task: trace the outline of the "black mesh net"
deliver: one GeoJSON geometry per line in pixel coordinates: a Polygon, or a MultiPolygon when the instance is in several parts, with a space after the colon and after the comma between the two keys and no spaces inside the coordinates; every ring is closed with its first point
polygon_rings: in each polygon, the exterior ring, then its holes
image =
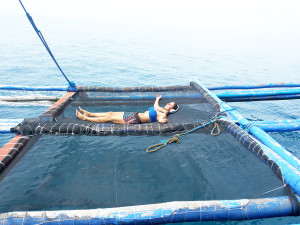
{"type": "MultiPolygon", "coordinates": [[[[23,135],[77,135],[68,137],[62,136],[43,136],[37,144],[26,155],[28,163],[18,164],[11,176],[3,183],[2,188],[10,189],[12,193],[21,193],[20,189],[25,189],[22,183],[24,179],[30,180],[31,186],[30,191],[17,199],[19,207],[17,209],[11,204],[3,204],[2,210],[21,210],[99,208],[179,201],[230,199],[253,198],[275,188],[282,186],[282,181],[276,178],[272,172],[253,155],[248,153],[245,148],[258,155],[267,163],[271,163],[274,169],[281,178],[280,170],[263,153],[263,149],[256,146],[257,142],[231,121],[224,119],[218,121],[222,133],[218,136],[211,136],[213,125],[209,125],[189,134],[182,136],[180,144],[172,144],[153,154],[145,153],[146,148],[176,134],[184,133],[204,124],[220,112],[220,106],[207,93],[194,89],[189,88],[175,92],[166,91],[162,93],[163,97],[160,103],[161,107],[171,101],[175,101],[181,107],[177,113],[169,115],[167,124],[149,123],[136,125],[132,124],[95,123],[79,120],[75,115],[75,111],[79,106],[91,112],[107,112],[111,111],[120,112],[143,112],[153,105],[157,92],[82,92],[78,92],[70,101],[67,107],[60,107],[62,114],[58,117],[50,117],[45,114],[40,118],[27,119],[14,129],[23,135]],[[19,183],[11,187],[10,183],[13,178],[19,183]],[[21,206],[23,201],[32,204],[21,206]],[[89,137],[97,135],[107,137],[89,137]],[[48,195],[44,194],[47,189],[48,195]]],[[[280,196],[284,189],[277,190],[264,195],[262,197],[280,196]]],[[[8,196],[5,201],[11,202],[8,196]]],[[[226,112],[221,114],[226,117],[226,112]]]]}

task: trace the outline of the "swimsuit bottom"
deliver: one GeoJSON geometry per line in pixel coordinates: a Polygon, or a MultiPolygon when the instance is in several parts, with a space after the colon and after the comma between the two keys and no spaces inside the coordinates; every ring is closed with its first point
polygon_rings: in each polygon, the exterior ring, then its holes
{"type": "Polygon", "coordinates": [[[140,124],[142,123],[140,119],[140,117],[139,117],[137,112],[124,112],[123,119],[126,125],[127,124],[140,124]]]}

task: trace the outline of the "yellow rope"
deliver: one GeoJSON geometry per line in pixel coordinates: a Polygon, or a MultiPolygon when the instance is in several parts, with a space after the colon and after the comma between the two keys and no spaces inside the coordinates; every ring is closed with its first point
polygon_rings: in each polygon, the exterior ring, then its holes
{"type": "Polygon", "coordinates": [[[215,121],[214,123],[214,127],[211,131],[211,135],[216,136],[218,136],[220,133],[221,132],[219,126],[218,121],[215,121]],[[215,130],[217,130],[217,133],[214,133],[215,130]]]}
{"type": "Polygon", "coordinates": [[[164,143],[159,143],[151,146],[146,149],[146,152],[149,153],[157,151],[168,144],[175,142],[178,144],[180,141],[179,136],[182,134],[178,134],[174,136],[170,139],[164,143]],[[156,149],[152,150],[149,150],[155,147],[157,147],[156,149]],[[158,147],[156,146],[160,146],[158,147]]]}

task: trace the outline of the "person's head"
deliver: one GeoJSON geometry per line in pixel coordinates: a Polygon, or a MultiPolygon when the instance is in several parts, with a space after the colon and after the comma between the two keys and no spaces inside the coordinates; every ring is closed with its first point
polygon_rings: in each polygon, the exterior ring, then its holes
{"type": "Polygon", "coordinates": [[[170,113],[174,113],[178,111],[179,110],[179,106],[174,102],[171,102],[167,104],[164,108],[165,109],[170,113]]]}

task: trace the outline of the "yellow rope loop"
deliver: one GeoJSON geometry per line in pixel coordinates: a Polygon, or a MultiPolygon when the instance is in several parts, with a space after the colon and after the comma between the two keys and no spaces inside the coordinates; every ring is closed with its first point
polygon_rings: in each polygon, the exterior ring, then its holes
{"type": "Polygon", "coordinates": [[[181,135],[179,134],[176,135],[168,140],[167,142],[163,143],[159,143],[151,146],[146,149],[147,154],[148,153],[151,153],[157,151],[162,148],[168,144],[175,142],[178,144],[180,141],[179,136],[181,135]],[[154,148],[156,149],[151,150],[149,150],[153,148],[154,148]],[[156,146],[157,148],[155,148],[156,146]]]}
{"type": "Polygon", "coordinates": [[[147,148],[146,151],[148,153],[154,152],[157,151],[166,145],[166,142],[165,144],[161,143],[159,143],[154,145],[153,145],[147,148]],[[149,150],[155,147],[158,146],[160,146],[155,149],[153,150],[149,150]]]}
{"type": "Polygon", "coordinates": [[[220,133],[221,132],[219,126],[218,121],[215,121],[214,123],[214,127],[211,131],[211,135],[216,136],[218,136],[220,133]],[[217,130],[217,133],[215,133],[215,130],[217,130]]]}

